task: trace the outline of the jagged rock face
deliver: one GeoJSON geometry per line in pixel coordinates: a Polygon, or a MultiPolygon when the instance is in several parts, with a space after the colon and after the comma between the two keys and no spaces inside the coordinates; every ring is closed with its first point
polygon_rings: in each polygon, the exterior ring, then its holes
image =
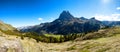
{"type": "Polygon", "coordinates": [[[26,29],[27,31],[25,32],[32,32],[30,31],[34,32],[41,33],[43,32],[57,34],[63,34],[64,35],[74,33],[80,33],[92,31],[96,31],[100,29],[100,21],[99,21],[94,18],[95,19],[91,18],[93,19],[87,19],[83,17],[79,18],[75,18],[74,16],[69,13],[69,11],[63,11],[60,15],[58,19],[54,20],[54,21],[49,23],[45,23],[43,26],[43,24],[37,25],[40,26],[42,25],[42,27],[39,27],[39,28],[35,26],[32,28],[26,29]]]}
{"type": "Polygon", "coordinates": [[[62,21],[67,20],[72,20],[74,17],[68,12],[70,11],[63,11],[60,15],[58,19],[60,20],[64,20],[62,21]]]}

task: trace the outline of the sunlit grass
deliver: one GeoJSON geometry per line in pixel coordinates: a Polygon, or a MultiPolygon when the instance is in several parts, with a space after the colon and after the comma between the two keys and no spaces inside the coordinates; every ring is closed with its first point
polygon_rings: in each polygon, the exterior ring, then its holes
{"type": "Polygon", "coordinates": [[[45,34],[46,37],[52,37],[59,38],[64,35],[60,35],[50,34],[45,34]]]}

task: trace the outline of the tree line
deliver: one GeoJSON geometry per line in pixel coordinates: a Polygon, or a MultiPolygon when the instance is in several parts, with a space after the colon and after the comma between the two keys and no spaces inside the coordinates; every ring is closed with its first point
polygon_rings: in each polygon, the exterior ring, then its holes
{"type": "Polygon", "coordinates": [[[35,39],[37,42],[41,41],[41,42],[54,43],[59,43],[68,41],[73,40],[79,37],[81,37],[85,35],[84,33],[77,34],[75,33],[67,35],[60,35],[60,37],[47,36],[43,35],[38,35],[37,33],[33,32],[28,32],[24,34],[21,36],[21,39],[24,39],[24,37],[27,37],[35,39]]]}

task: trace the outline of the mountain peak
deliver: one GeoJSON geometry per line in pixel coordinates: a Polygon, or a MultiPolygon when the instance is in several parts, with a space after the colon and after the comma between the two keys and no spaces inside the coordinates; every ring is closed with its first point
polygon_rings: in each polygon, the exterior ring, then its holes
{"type": "Polygon", "coordinates": [[[88,20],[84,17],[80,17],[81,20],[88,20]]]}
{"type": "Polygon", "coordinates": [[[60,14],[59,19],[73,19],[74,17],[68,12],[70,11],[64,11],[60,14]]]}
{"type": "Polygon", "coordinates": [[[90,18],[93,19],[95,19],[95,17],[90,18]]]}
{"type": "Polygon", "coordinates": [[[69,13],[69,11],[65,11],[65,10],[61,13],[69,13]]]}

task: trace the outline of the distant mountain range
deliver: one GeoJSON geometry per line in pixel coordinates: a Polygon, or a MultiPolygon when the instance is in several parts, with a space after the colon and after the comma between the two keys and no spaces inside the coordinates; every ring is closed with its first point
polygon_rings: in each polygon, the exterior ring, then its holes
{"type": "Polygon", "coordinates": [[[106,26],[111,26],[109,27],[116,26],[120,26],[120,21],[102,21],[102,23],[106,26]]]}
{"type": "Polygon", "coordinates": [[[44,34],[45,33],[60,34],[66,35],[67,34],[76,33],[80,33],[87,32],[96,31],[100,29],[103,25],[101,21],[96,20],[94,17],[90,19],[87,19],[83,17],[77,18],[70,14],[69,11],[63,11],[60,15],[58,19],[57,19],[52,22],[39,24],[40,25],[30,26],[21,28],[17,28],[22,32],[36,32],[40,34],[43,33],[44,34]]]}
{"type": "MultiPolygon", "coordinates": [[[[79,17],[75,17],[68,12],[70,11],[64,11],[60,14],[59,18],[54,20],[55,21],[45,23],[37,24],[39,25],[29,26],[17,28],[19,31],[24,32],[35,32],[41,34],[49,33],[56,34],[63,34],[63,35],[75,33],[85,33],[93,31],[97,31],[101,28],[103,28],[107,26],[111,27],[114,26],[119,26],[120,25],[120,21],[100,21],[95,19],[95,17],[94,17],[90,19],[88,19],[83,17],[77,18],[79,17]]],[[[12,27],[12,26],[1,21],[0,22],[0,30],[5,31],[9,31],[7,30],[11,31],[16,30],[16,28],[12,27]]]]}
{"type": "Polygon", "coordinates": [[[59,34],[63,34],[63,35],[75,33],[85,33],[93,31],[97,31],[101,28],[103,28],[107,26],[111,27],[112,26],[120,25],[120,21],[100,21],[95,19],[95,17],[91,18],[92,19],[87,19],[83,17],[78,18],[76,17],[75,17],[68,12],[70,11],[63,11],[60,15],[58,19],[57,19],[52,22],[46,23],[42,23],[38,25],[25,27],[21,28],[17,28],[22,32],[35,32],[41,34],[42,32],[42,34],[46,33],[59,34]]]}

